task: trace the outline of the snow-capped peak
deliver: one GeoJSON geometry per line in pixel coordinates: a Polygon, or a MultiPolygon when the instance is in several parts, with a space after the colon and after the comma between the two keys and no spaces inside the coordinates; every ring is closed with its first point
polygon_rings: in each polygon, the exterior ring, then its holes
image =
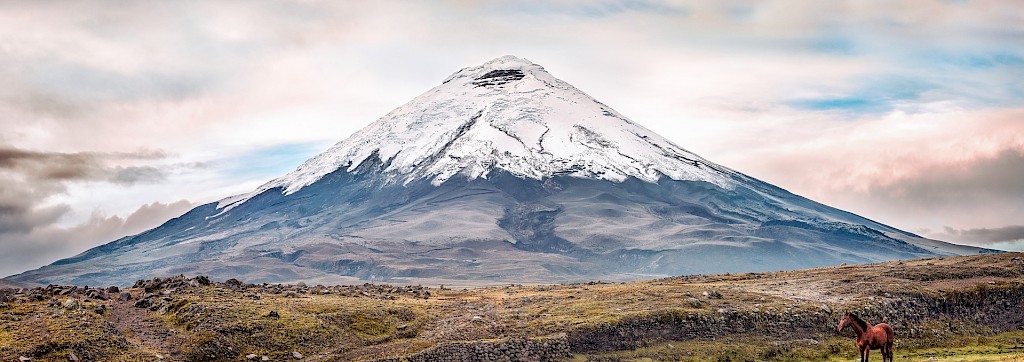
{"type": "Polygon", "coordinates": [[[279,187],[288,195],[343,167],[350,171],[374,154],[389,164],[382,175],[388,182],[406,183],[416,180],[429,180],[437,186],[452,177],[485,178],[493,169],[500,169],[520,177],[538,179],[559,175],[599,179],[622,182],[630,176],[653,183],[663,176],[678,180],[700,180],[730,189],[733,183],[730,170],[709,162],[635,123],[570,85],[552,76],[540,66],[522,58],[504,56],[475,67],[464,68],[445,79],[443,83],[401,106],[319,155],[307,161],[292,172],[265,184],[252,192],[222,200],[219,207],[236,205],[261,192],[279,187]]]}

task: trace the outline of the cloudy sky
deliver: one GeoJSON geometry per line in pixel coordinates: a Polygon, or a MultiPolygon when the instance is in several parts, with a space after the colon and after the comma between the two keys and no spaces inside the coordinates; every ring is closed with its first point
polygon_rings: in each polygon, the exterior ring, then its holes
{"type": "Polygon", "coordinates": [[[525,57],[638,122],[702,156],[800,194],[909,231],[944,240],[1014,250],[1024,250],[1024,13],[1014,1],[626,1],[333,1],[329,2],[247,1],[3,1],[0,10],[0,276],[20,272],[154,226],[196,205],[247,191],[287,171],[459,70],[507,54],[525,57]]]}

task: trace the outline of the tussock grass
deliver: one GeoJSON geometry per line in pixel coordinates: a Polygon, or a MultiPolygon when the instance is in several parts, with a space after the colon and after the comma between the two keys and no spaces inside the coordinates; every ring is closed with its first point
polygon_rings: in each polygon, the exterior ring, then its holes
{"type": "MultiPolygon", "coordinates": [[[[235,284],[214,283],[154,291],[161,302],[151,310],[131,307],[134,302],[104,301],[77,296],[79,306],[69,309],[48,299],[30,302],[25,294],[0,306],[0,360],[9,361],[24,355],[38,361],[68,361],[72,353],[82,360],[127,361],[152,360],[157,353],[183,360],[245,360],[247,353],[284,361],[296,350],[310,360],[364,360],[417,353],[446,341],[496,341],[511,338],[567,338],[578,361],[852,361],[857,357],[852,334],[836,335],[834,324],[843,310],[861,311],[874,322],[911,321],[897,329],[897,361],[1024,361],[1024,332],[987,317],[1020,313],[1024,286],[1024,263],[1008,254],[910,261],[781,272],[690,276],[624,283],[592,283],[534,286],[507,285],[466,290],[434,289],[391,293],[389,287],[367,286],[369,293],[358,292],[362,286],[351,287],[352,292],[324,294],[324,288],[285,286],[285,291],[235,284]],[[165,347],[155,348],[140,341],[138,331],[121,330],[99,306],[116,304],[151,318],[170,333],[165,347]],[[717,329],[707,334],[688,335],[682,328],[697,322],[714,329],[731,323],[750,330],[717,329]],[[789,326],[791,331],[772,336],[773,322],[789,326]],[[617,344],[636,348],[598,352],[600,346],[617,344]],[[609,340],[579,341],[580,335],[609,340]],[[922,320],[912,319],[922,315],[935,315],[922,320]]],[[[146,292],[140,288],[129,290],[136,298],[146,292]]]]}

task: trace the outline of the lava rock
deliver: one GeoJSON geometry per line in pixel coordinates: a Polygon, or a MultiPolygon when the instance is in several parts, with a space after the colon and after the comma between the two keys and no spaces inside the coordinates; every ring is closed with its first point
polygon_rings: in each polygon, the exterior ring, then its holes
{"type": "Polygon", "coordinates": [[[149,299],[140,299],[134,303],[134,307],[139,308],[150,308],[152,305],[152,301],[149,299]]]}

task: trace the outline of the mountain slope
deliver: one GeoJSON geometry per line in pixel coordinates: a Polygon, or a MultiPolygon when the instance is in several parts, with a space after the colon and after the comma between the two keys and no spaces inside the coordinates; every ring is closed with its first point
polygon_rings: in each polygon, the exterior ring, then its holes
{"type": "Polygon", "coordinates": [[[508,56],[459,71],[438,86],[388,114],[289,173],[250,192],[199,207],[152,230],[98,247],[82,254],[11,278],[38,283],[123,284],[153,275],[203,273],[218,278],[236,277],[253,282],[303,281],[332,283],[368,280],[415,283],[476,284],[516,282],[555,282],[594,279],[621,280],[674,274],[773,270],[981,252],[971,248],[926,239],[798,196],[706,160],[645,129],[526,60],[508,56]]]}

